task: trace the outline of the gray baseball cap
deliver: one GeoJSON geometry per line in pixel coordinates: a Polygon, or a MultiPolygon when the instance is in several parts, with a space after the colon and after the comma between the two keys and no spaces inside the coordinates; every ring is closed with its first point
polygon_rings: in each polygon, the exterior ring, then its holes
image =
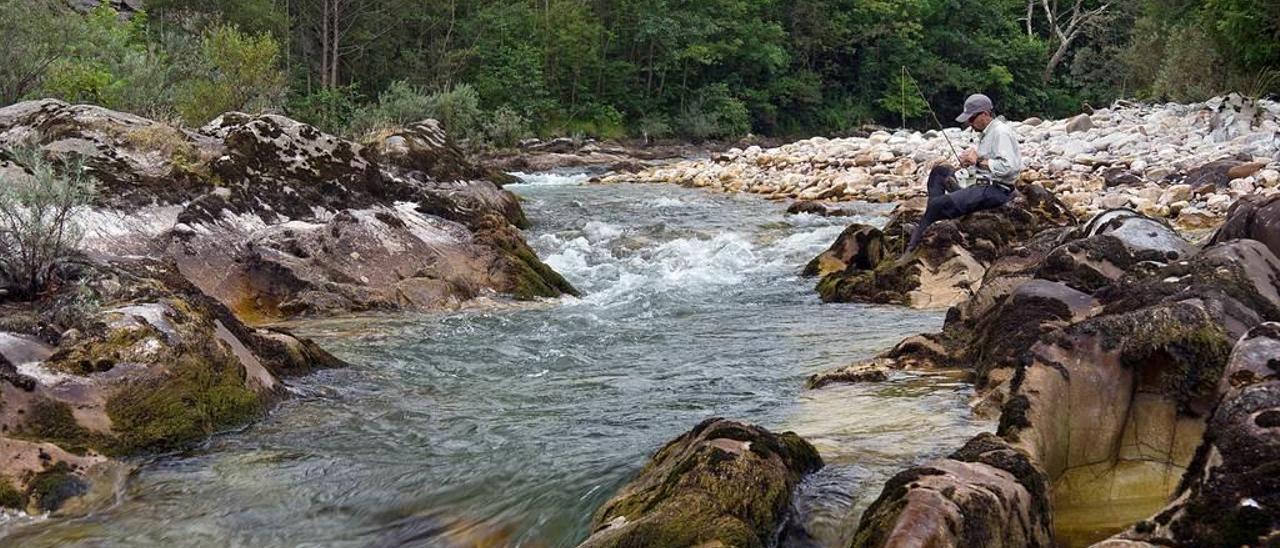
{"type": "Polygon", "coordinates": [[[974,116],[983,112],[990,112],[994,111],[992,102],[990,98],[983,94],[973,94],[968,97],[964,104],[964,111],[956,119],[957,122],[966,123],[974,116]]]}

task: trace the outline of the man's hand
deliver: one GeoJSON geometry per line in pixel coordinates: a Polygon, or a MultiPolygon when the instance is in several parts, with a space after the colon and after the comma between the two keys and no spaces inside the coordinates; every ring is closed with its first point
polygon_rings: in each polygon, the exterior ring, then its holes
{"type": "Polygon", "coordinates": [[[960,161],[963,167],[969,167],[977,164],[978,160],[978,154],[976,148],[970,148],[960,155],[960,161]]]}

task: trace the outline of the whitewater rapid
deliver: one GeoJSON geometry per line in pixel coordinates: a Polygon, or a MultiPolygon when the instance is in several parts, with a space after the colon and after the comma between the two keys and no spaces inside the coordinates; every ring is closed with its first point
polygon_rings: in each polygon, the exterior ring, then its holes
{"type": "Polygon", "coordinates": [[[859,217],[840,219],[786,215],[781,203],[666,185],[595,185],[584,172],[522,175],[524,182],[507,187],[519,196],[533,225],[525,236],[541,257],[582,291],[582,295],[529,304],[472,307],[450,312],[333,319],[292,325],[353,365],[288,381],[294,394],[267,418],[239,432],[220,435],[194,450],[139,463],[113,508],[86,518],[49,520],[14,530],[0,540],[28,546],[83,544],[98,546],[293,546],[448,545],[465,535],[498,545],[573,546],[587,535],[590,516],[664,444],[708,417],[723,416],[802,434],[819,448],[828,466],[804,482],[796,501],[798,530],[784,541],[789,545],[841,545],[889,475],[915,462],[947,452],[987,425],[969,418],[968,387],[948,379],[903,375],[883,384],[804,391],[806,375],[880,353],[906,334],[938,329],[942,315],[893,307],[821,303],[800,269],[850,222],[884,223],[887,206],[863,205],[859,217]]]}

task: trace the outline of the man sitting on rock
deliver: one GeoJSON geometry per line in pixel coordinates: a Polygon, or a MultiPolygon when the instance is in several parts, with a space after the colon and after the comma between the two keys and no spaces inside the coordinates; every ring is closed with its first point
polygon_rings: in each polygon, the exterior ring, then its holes
{"type": "Polygon", "coordinates": [[[1015,183],[1023,167],[1016,134],[1006,123],[993,117],[993,103],[985,94],[974,94],[966,99],[963,113],[955,120],[967,124],[982,133],[978,147],[966,150],[960,157],[961,167],[973,169],[977,183],[961,190],[956,182],[953,168],[945,164],[934,167],[927,181],[928,201],[924,215],[917,224],[906,251],[909,255],[917,247],[928,226],[939,220],[958,218],[973,212],[999,207],[1010,200],[1015,183]]]}

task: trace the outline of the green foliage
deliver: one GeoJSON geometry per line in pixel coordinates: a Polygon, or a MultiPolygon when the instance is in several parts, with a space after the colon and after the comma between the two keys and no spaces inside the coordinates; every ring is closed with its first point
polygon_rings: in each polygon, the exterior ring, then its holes
{"type": "Polygon", "coordinates": [[[234,27],[224,25],[208,30],[200,42],[200,75],[189,80],[177,100],[179,110],[184,120],[192,124],[201,124],[226,111],[260,112],[278,107],[282,102],[285,92],[285,77],[278,68],[279,46],[271,36],[266,34],[252,35],[243,33],[234,27]]]}
{"type": "Polygon", "coordinates": [[[511,147],[516,145],[520,140],[532,135],[529,122],[524,116],[507,106],[503,106],[491,113],[484,122],[484,133],[487,140],[492,144],[499,147],[511,147]]]}
{"type": "MultiPolygon", "coordinates": [[[[357,116],[362,117],[366,115],[360,104],[361,96],[354,84],[336,88],[319,88],[312,92],[295,97],[289,102],[288,111],[291,116],[298,120],[315,126],[326,132],[338,134],[347,133],[349,128],[356,124],[357,116]]],[[[363,121],[361,127],[366,128],[372,127],[377,121],[363,121]]]]}
{"type": "MultiPolygon", "coordinates": [[[[147,13],[122,18],[107,6],[75,18],[59,0],[0,0],[0,30],[10,43],[0,54],[0,101],[51,95],[164,118],[179,111],[189,123],[200,123],[226,109],[267,110],[279,107],[288,82],[288,114],[332,132],[355,135],[428,117],[439,118],[454,137],[479,145],[488,139],[503,147],[521,134],[729,139],[750,133],[785,134],[842,133],[867,123],[932,127],[929,106],[944,120],[957,112],[968,93],[986,92],[1009,117],[1066,115],[1079,111],[1082,102],[1105,104],[1121,96],[1189,100],[1232,89],[1261,94],[1280,91],[1270,74],[1280,67],[1280,2],[1269,0],[1147,0],[1112,3],[1075,38],[1048,83],[1042,78],[1059,43],[1040,7],[1035,9],[1028,29],[1026,0],[595,0],[451,0],[447,3],[371,0],[349,3],[336,21],[320,2],[287,3],[276,0],[150,0],[147,13]]],[[[1105,3],[1087,0],[1086,9],[1105,3]]]]}
{"type": "Polygon", "coordinates": [[[1206,33],[1196,25],[1187,25],[1174,28],[1168,35],[1164,51],[1164,58],[1150,90],[1153,97],[1182,102],[1203,100],[1223,91],[1223,64],[1206,33]]]}
{"type": "Polygon", "coordinates": [[[928,111],[929,105],[921,98],[919,88],[915,80],[908,75],[900,73],[890,81],[883,97],[876,102],[879,106],[889,112],[900,113],[903,119],[915,119],[925,115],[928,111]]]}
{"type": "Polygon", "coordinates": [[[12,159],[29,171],[30,175],[0,177],[0,287],[6,287],[18,298],[34,298],[61,281],[63,268],[72,256],[83,232],[74,219],[78,209],[91,201],[94,191],[92,183],[86,176],[81,164],[73,162],[60,171],[35,148],[12,151],[12,159]]]}
{"type": "Polygon", "coordinates": [[[1273,0],[1207,0],[1204,13],[1210,20],[1213,31],[1223,46],[1222,51],[1241,67],[1255,70],[1280,65],[1280,3],[1273,0]]]}

